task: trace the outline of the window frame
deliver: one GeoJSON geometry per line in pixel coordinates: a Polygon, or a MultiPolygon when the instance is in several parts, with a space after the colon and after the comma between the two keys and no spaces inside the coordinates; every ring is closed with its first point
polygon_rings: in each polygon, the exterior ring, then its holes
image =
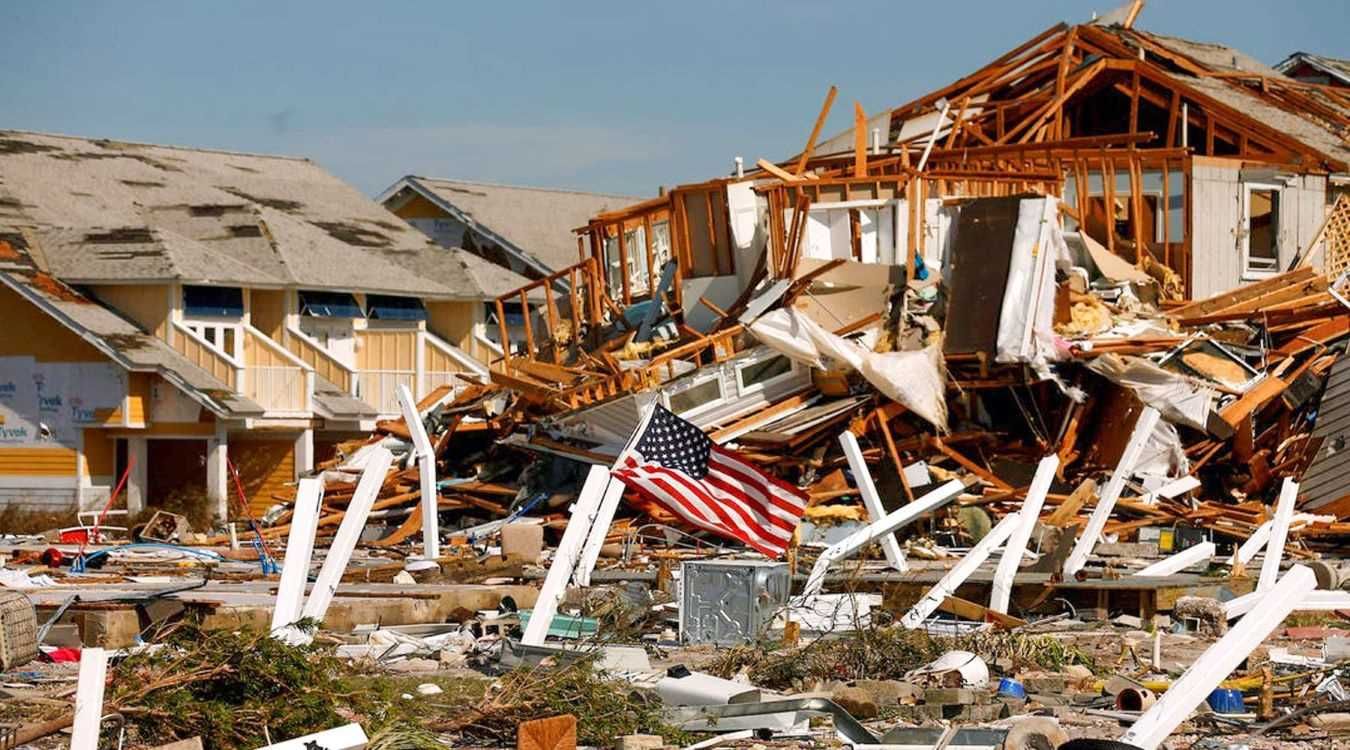
{"type": "Polygon", "coordinates": [[[1243,281],[1263,279],[1275,276],[1280,273],[1280,247],[1281,213],[1284,185],[1268,182],[1253,181],[1241,183],[1241,208],[1240,277],[1243,281]],[[1272,213],[1275,223],[1273,237],[1275,255],[1273,268],[1254,270],[1251,266],[1251,249],[1252,227],[1251,198],[1253,190],[1262,191],[1269,191],[1276,196],[1272,213]]]}

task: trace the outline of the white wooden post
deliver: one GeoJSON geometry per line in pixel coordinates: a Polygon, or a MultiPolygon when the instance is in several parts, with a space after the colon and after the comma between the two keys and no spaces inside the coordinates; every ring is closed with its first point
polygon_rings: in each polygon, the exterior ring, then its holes
{"type": "Polygon", "coordinates": [[[554,552],[553,559],[521,640],[525,645],[543,645],[550,626],[578,561],[583,546],[595,521],[610,481],[609,470],[602,466],[592,466],[579,495],[571,510],[571,516],[562,539],[554,552]]]}
{"type": "MultiPolygon", "coordinates": [[[[337,532],[328,550],[324,563],[301,612],[301,619],[311,619],[322,622],[361,534],[372,506],[386,478],[393,459],[392,453],[382,447],[376,447],[372,452],[337,532]]],[[[307,643],[311,638],[297,629],[288,628],[286,639],[292,643],[307,643]]]]}
{"type": "Polygon", "coordinates": [[[855,531],[840,541],[826,549],[817,559],[809,575],[801,596],[803,600],[818,595],[823,587],[828,569],[833,563],[846,558],[877,539],[883,537],[954,500],[967,486],[962,480],[952,480],[863,528],[855,531]]]}
{"type": "Polygon", "coordinates": [[[72,750],[97,750],[102,717],[107,665],[107,654],[103,648],[85,648],[81,650],[76,696],[71,746],[72,750]]]}
{"type": "Polygon", "coordinates": [[[435,471],[435,453],[409,388],[403,384],[399,384],[397,390],[400,407],[411,435],[419,469],[424,553],[426,560],[433,561],[439,557],[438,492],[435,471]]]}
{"type": "Polygon", "coordinates": [[[1005,517],[989,532],[918,601],[902,618],[901,623],[907,629],[917,629],[938,607],[947,597],[953,595],[960,585],[967,578],[986,560],[995,549],[1009,539],[1022,521],[1020,513],[1011,513],[1005,517]]]}
{"type": "Polygon", "coordinates": [[[1134,724],[1120,737],[1120,741],[1148,750],[1155,750],[1222,680],[1257,647],[1316,586],[1316,578],[1311,569],[1295,565],[1277,584],[1264,594],[1261,604],[1200,656],[1134,724]]]}
{"type": "Polygon", "coordinates": [[[1173,574],[1198,563],[1212,559],[1216,549],[1214,542],[1203,542],[1154,563],[1133,574],[1134,577],[1164,576],[1173,574]]]}
{"type": "Polygon", "coordinates": [[[1028,490],[1027,496],[1018,514],[1021,520],[1005,548],[994,576],[989,609],[1001,613],[1007,614],[1014,580],[1028,543],[1037,523],[1048,491],[1059,465],[1059,456],[1052,453],[1041,460],[1028,490]]]}
{"type": "Polygon", "coordinates": [[[589,533],[581,551],[573,577],[574,582],[579,586],[589,586],[591,574],[594,568],[617,509],[622,497],[624,486],[622,482],[611,478],[606,487],[601,503],[590,528],[589,533]]]}
{"type": "Polygon", "coordinates": [[[1065,563],[1063,574],[1065,579],[1073,578],[1078,571],[1082,569],[1096,544],[1124,487],[1125,482],[1133,472],[1143,450],[1153,432],[1160,415],[1156,409],[1146,406],[1138,416],[1129,441],[1108,483],[1101,493],[1087,525],[1065,563]]]}
{"type": "MultiPolygon", "coordinates": [[[[858,491],[863,500],[870,522],[877,522],[887,515],[866,463],[855,435],[848,430],[840,434],[839,439],[852,472],[854,476],[858,491]]],[[[892,532],[882,536],[879,540],[890,567],[903,572],[909,569],[904,553],[892,532]]],[[[902,472],[904,467],[895,467],[902,472]]]]}
{"type": "Polygon", "coordinates": [[[1265,553],[1256,591],[1266,591],[1273,587],[1279,576],[1279,569],[1287,537],[1288,530],[1299,488],[1298,483],[1286,477],[1282,485],[1271,530],[1270,537],[1265,549],[1265,553]]]}
{"type": "Polygon", "coordinates": [[[323,489],[322,480],[315,478],[300,479],[287,540],[284,562],[271,622],[271,631],[275,633],[298,620],[302,607],[308,576],[323,489]]]}

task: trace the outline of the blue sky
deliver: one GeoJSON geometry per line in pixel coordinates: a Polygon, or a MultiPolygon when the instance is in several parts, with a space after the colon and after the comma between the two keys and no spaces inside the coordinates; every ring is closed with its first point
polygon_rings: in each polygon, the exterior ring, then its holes
{"type": "MultiPolygon", "coordinates": [[[[11,0],[0,5],[6,64],[0,68],[1,127],[310,157],[369,194],[407,173],[646,195],[661,185],[700,180],[728,171],[733,156],[782,158],[801,148],[827,87],[836,83],[841,91],[827,133],[851,125],[853,99],[871,111],[895,105],[964,75],[1057,21],[1083,21],[1116,1],[1051,0],[911,2],[554,2],[240,2],[11,0]]],[[[1344,34],[1350,27],[1350,2],[1342,0],[1151,0],[1138,26],[1162,33],[1230,44],[1270,64],[1297,49],[1350,58],[1344,34]]]]}

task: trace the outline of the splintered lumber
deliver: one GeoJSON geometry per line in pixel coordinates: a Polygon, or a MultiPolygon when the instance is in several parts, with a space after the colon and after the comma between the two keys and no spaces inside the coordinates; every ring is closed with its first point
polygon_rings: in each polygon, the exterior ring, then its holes
{"type": "Polygon", "coordinates": [[[938,605],[938,609],[966,620],[977,622],[988,622],[1000,628],[1010,630],[1026,625],[1028,621],[983,606],[975,602],[949,595],[938,605]]]}
{"type": "Polygon", "coordinates": [[[1302,268],[1242,286],[1232,290],[1170,310],[1168,314],[1179,320],[1214,314],[1284,287],[1301,283],[1316,277],[1316,272],[1310,268],[1302,268]]]}
{"type": "MultiPolygon", "coordinates": [[[[805,172],[807,164],[813,153],[817,141],[828,116],[837,93],[837,86],[831,85],[827,92],[825,99],[811,132],[806,145],[793,170],[793,175],[800,175],[805,172]]],[[[756,164],[763,168],[762,160],[756,164]]]]}
{"type": "Polygon", "coordinates": [[[1289,387],[1289,383],[1273,375],[1269,375],[1253,386],[1240,398],[1222,409],[1219,413],[1221,418],[1228,424],[1236,429],[1253,414],[1272,400],[1278,397],[1289,387]]]}
{"type": "Polygon", "coordinates": [[[774,164],[762,158],[756,161],[756,166],[781,180],[794,183],[804,181],[803,177],[788,172],[774,164]]]}

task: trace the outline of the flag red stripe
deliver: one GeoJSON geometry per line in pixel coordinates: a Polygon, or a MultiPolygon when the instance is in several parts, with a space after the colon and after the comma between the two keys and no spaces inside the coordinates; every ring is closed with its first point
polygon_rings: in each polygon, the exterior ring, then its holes
{"type": "Polygon", "coordinates": [[[644,469],[624,469],[614,473],[631,488],[647,499],[667,509],[696,526],[721,535],[730,537],[744,543],[768,557],[774,558],[782,556],[786,546],[770,546],[731,527],[718,523],[710,522],[700,514],[693,512],[692,508],[685,504],[682,493],[669,486],[664,480],[649,476],[644,469]]]}
{"type": "Polygon", "coordinates": [[[722,465],[733,465],[743,473],[754,477],[760,482],[780,491],[777,495],[790,502],[792,511],[799,517],[801,512],[809,505],[809,497],[806,492],[776,477],[766,473],[747,463],[734,452],[714,445],[711,450],[711,458],[715,457],[722,465]]]}
{"type": "Polygon", "coordinates": [[[791,533],[775,533],[761,523],[742,505],[744,499],[733,497],[719,498],[714,496],[709,489],[681,472],[654,465],[647,465],[647,469],[661,474],[677,482],[689,492],[709,506],[730,525],[736,525],[732,520],[725,517],[722,512],[723,508],[734,512],[740,519],[743,533],[762,538],[769,537],[790,539],[791,533]]]}
{"type": "Polygon", "coordinates": [[[765,506],[766,512],[789,523],[789,528],[795,528],[796,522],[802,514],[807,504],[805,498],[793,497],[793,501],[784,500],[772,486],[760,481],[753,475],[748,475],[735,464],[712,459],[709,464],[710,476],[726,477],[738,486],[738,490],[747,494],[751,492],[757,494],[756,502],[765,506]],[[772,513],[772,509],[777,509],[782,513],[772,513]]]}
{"type": "Polygon", "coordinates": [[[746,487],[740,483],[724,479],[720,473],[711,472],[704,478],[704,483],[729,495],[738,502],[748,505],[753,504],[749,511],[761,519],[760,525],[769,525],[785,530],[790,535],[796,525],[765,509],[761,491],[754,489],[755,493],[762,496],[758,498],[750,497],[746,487]]]}

